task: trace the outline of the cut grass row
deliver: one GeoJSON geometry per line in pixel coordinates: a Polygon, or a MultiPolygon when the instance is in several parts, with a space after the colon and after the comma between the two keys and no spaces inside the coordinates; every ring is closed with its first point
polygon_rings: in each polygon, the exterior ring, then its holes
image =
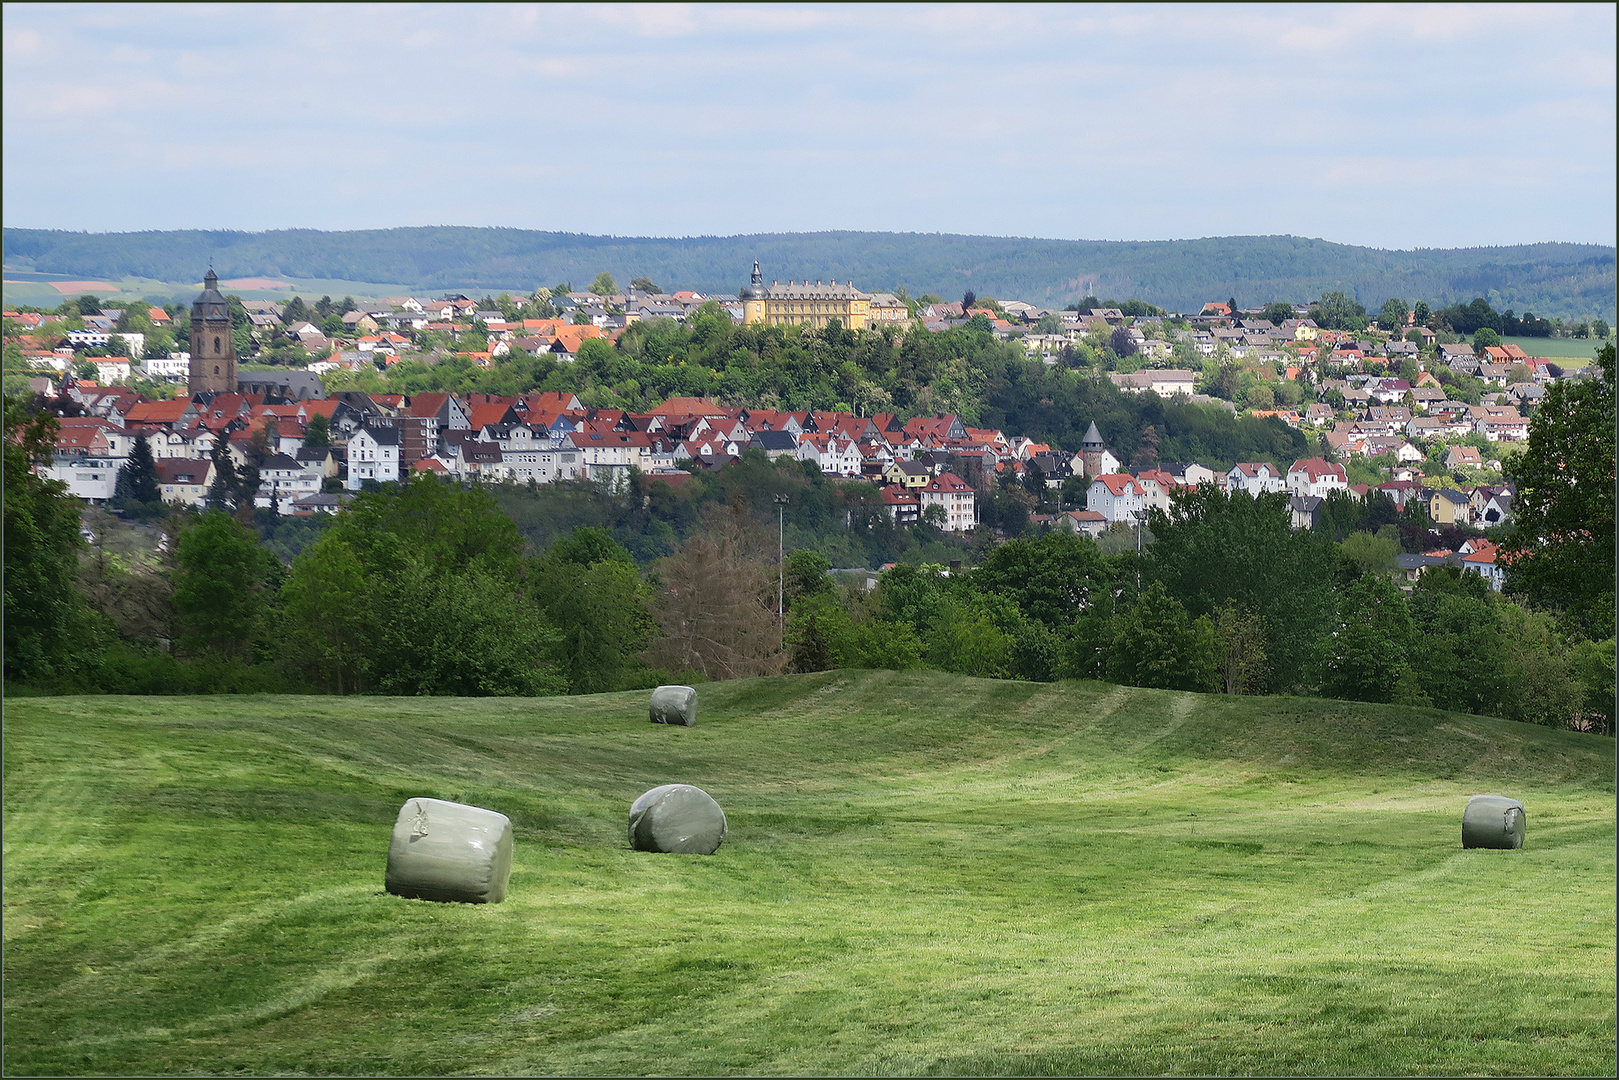
{"type": "Polygon", "coordinates": [[[55,698],[6,703],[4,1068],[8,1072],[586,1073],[1612,1073],[1614,1069],[1614,742],[1440,712],[1291,699],[1231,699],[1082,684],[1048,686],[972,680],[934,673],[840,672],[703,686],[698,728],[647,725],[644,693],[541,700],[262,698],[55,698]],[[489,908],[399,900],[380,889],[389,830],[400,803],[416,794],[472,802],[509,814],[518,836],[509,900],[489,908]],[[635,795],[671,780],[701,785],[725,806],[732,833],[714,857],[651,856],[628,850],[623,820],[635,795]],[[1483,790],[1522,797],[1530,812],[1527,847],[1518,853],[1459,849],[1460,808],[1483,790]]]}

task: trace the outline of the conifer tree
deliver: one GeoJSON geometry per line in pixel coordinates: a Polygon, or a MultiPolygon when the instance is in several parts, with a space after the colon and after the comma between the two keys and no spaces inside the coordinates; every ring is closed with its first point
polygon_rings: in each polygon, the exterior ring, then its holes
{"type": "Polygon", "coordinates": [[[161,492],[159,479],[148,438],[143,434],[136,438],[128,462],[120,468],[115,483],[114,504],[122,509],[137,510],[161,502],[161,492]]]}

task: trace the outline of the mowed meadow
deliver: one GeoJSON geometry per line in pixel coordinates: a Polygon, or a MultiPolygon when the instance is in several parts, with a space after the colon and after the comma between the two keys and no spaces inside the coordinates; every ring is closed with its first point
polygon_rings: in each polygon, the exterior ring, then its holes
{"type": "Polygon", "coordinates": [[[702,685],[697,728],[651,726],[644,692],[547,699],[263,697],[10,699],[4,729],[4,1067],[6,1074],[975,1074],[1613,1074],[1615,1069],[1615,745],[1612,739],[1430,710],[1307,699],[1206,696],[1087,683],[1027,684],[922,672],[833,672],[702,685]],[[401,803],[414,795],[468,802],[507,813],[517,833],[509,900],[488,907],[401,900],[382,891],[390,829],[401,803]],[[626,844],[625,813],[636,795],[668,781],[700,785],[725,807],[731,833],[712,857],[636,854],[626,844]],[[1522,851],[1462,850],[1461,809],[1473,793],[1510,794],[1528,807],[1522,851]]]}

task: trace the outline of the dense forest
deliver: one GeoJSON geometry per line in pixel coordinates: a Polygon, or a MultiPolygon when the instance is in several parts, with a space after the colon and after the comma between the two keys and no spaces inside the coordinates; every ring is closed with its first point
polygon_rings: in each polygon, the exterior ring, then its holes
{"type": "Polygon", "coordinates": [[[1219,237],[1173,241],[1107,242],[932,234],[841,232],[674,238],[611,237],[500,228],[429,227],[339,232],[288,230],[259,233],[196,230],[101,234],[7,227],[3,232],[7,270],[88,278],[144,277],[169,282],[191,282],[211,263],[222,277],[288,277],[403,284],[424,290],[532,290],[537,284],[569,281],[582,285],[603,270],[624,281],[643,275],[671,287],[734,295],[757,258],[769,279],[852,280],[867,290],[904,288],[916,296],[930,291],[952,298],[965,290],[1055,307],[1089,296],[1134,296],[1171,310],[1198,311],[1207,300],[1234,297],[1244,305],[1315,300],[1324,291],[1341,290],[1372,310],[1389,298],[1418,296],[1443,305],[1483,297],[1498,309],[1533,310],[1548,318],[1615,320],[1615,249],[1609,246],[1556,243],[1466,249],[1381,250],[1288,236],[1219,237]]]}

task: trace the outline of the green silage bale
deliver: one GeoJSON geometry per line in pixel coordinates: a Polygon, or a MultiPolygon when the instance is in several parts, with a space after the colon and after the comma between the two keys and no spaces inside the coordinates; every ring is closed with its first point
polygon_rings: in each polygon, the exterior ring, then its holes
{"type": "Polygon", "coordinates": [[[1462,821],[1462,843],[1464,848],[1520,849],[1523,845],[1526,822],[1525,808],[1520,801],[1497,795],[1475,795],[1467,802],[1462,821]]]}
{"type": "Polygon", "coordinates": [[[387,892],[403,897],[449,902],[500,903],[506,896],[513,855],[513,832],[510,820],[503,814],[482,808],[430,798],[412,798],[401,807],[392,835],[385,878],[387,892]]]}

